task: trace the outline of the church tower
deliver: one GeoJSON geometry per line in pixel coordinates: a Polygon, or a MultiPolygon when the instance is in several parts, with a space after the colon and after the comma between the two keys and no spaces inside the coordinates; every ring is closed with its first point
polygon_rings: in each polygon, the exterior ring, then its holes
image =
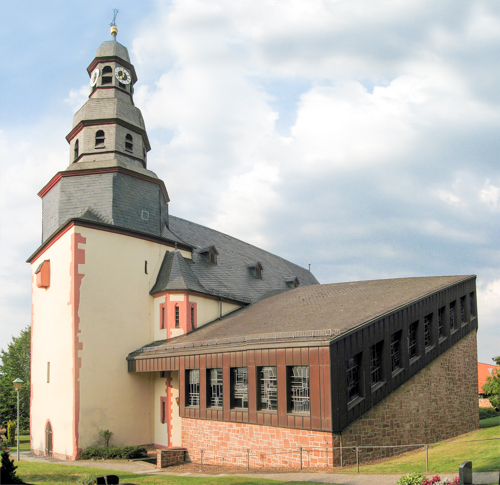
{"type": "Polygon", "coordinates": [[[70,145],[69,167],[55,175],[39,194],[43,201],[42,232],[42,243],[46,240],[71,218],[89,219],[109,225],[158,236],[164,235],[168,222],[168,195],[164,184],[154,173],[147,169],[147,156],[150,146],[142,114],[133,101],[133,90],[138,78],[129,57],[127,49],[115,40],[102,43],[97,51],[94,59],[87,69],[90,79],[90,95],[88,100],[74,115],[72,129],[66,138],[70,145]]]}
{"type": "MultiPolygon", "coordinates": [[[[90,93],[88,101],[75,113],[71,130],[66,138],[69,143],[69,166],[55,175],[38,194],[42,199],[42,244],[29,259],[32,269],[32,337],[31,448],[34,453],[72,460],[77,458],[81,450],[98,442],[100,429],[109,429],[113,434],[112,445],[135,445],[167,442],[165,427],[154,430],[155,400],[155,381],[158,376],[138,376],[128,372],[126,356],[137,348],[162,337],[154,333],[159,311],[150,293],[167,250],[191,259],[191,247],[176,238],[168,229],[168,195],[164,184],[147,166],[147,156],[150,146],[141,111],[134,105],[133,91],[137,76],[126,48],[116,41],[116,27],[112,26],[113,40],[102,43],[87,70],[90,77],[90,93]]],[[[165,378],[157,392],[165,394],[165,378]]]]}

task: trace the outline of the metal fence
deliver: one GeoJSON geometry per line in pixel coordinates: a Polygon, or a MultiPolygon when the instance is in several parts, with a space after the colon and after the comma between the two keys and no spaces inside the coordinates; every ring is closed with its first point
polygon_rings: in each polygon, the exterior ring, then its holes
{"type": "Polygon", "coordinates": [[[452,445],[466,443],[475,443],[487,441],[500,440],[500,437],[487,439],[452,442],[446,441],[429,444],[390,445],[368,446],[346,446],[330,447],[326,442],[324,447],[261,448],[257,449],[243,448],[236,451],[229,451],[225,449],[201,449],[191,452],[191,463],[200,463],[200,470],[209,465],[222,466],[234,466],[249,469],[282,468],[293,468],[302,470],[306,468],[329,468],[351,466],[356,466],[356,470],[359,474],[360,465],[383,458],[395,457],[403,453],[420,450],[425,451],[425,470],[429,473],[429,458],[432,453],[432,448],[438,445],[452,445]]]}

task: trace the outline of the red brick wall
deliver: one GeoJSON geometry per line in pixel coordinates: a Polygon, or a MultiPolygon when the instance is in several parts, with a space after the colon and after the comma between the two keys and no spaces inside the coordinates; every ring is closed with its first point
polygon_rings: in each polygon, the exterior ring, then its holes
{"type": "MultiPolygon", "coordinates": [[[[432,443],[474,430],[479,428],[477,396],[477,354],[476,331],[472,332],[342,432],[343,462],[352,463],[355,458],[351,446],[398,445],[418,443],[432,443]]],[[[339,450],[332,451],[332,446],[339,447],[341,437],[332,433],[228,422],[182,418],[182,446],[188,450],[189,460],[200,462],[200,449],[204,450],[203,463],[247,465],[247,449],[250,449],[250,467],[300,466],[299,448],[302,447],[302,466],[324,467],[326,463],[325,441],[329,446],[328,461],[329,466],[340,464],[339,450]]],[[[363,450],[359,458],[364,461],[407,451],[407,449],[363,450]]]]}

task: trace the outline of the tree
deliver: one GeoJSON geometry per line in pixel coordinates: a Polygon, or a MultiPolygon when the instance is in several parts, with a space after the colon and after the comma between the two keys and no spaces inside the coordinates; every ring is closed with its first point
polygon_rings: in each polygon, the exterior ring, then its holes
{"type": "Polygon", "coordinates": [[[3,348],[0,352],[0,423],[5,426],[9,420],[17,421],[17,392],[14,388],[13,382],[16,378],[20,378],[24,383],[20,391],[20,429],[24,430],[29,428],[30,388],[30,367],[31,345],[31,329],[29,325],[27,328],[22,331],[19,337],[14,337],[8,347],[6,352],[3,348]]]}
{"type": "Polygon", "coordinates": [[[10,459],[9,453],[7,451],[3,451],[1,454],[0,482],[6,484],[22,484],[26,483],[23,480],[16,476],[16,471],[15,471],[18,467],[14,465],[14,461],[10,459]]]}
{"type": "Polygon", "coordinates": [[[500,355],[493,358],[497,366],[498,367],[492,370],[492,375],[486,378],[486,382],[483,386],[483,391],[485,395],[489,398],[490,402],[495,409],[499,411],[500,405],[500,355]]]}

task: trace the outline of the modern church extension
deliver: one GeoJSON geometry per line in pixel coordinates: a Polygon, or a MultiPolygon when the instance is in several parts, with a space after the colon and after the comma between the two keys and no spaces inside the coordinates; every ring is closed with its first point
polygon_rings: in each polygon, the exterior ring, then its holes
{"type": "MultiPolygon", "coordinates": [[[[169,196],[164,183],[148,167],[149,140],[140,110],[134,106],[133,96],[137,75],[126,48],[115,39],[102,43],[88,68],[91,90],[87,103],[75,114],[69,135],[69,166],[56,174],[39,192],[43,204],[42,244],[29,259],[32,270],[31,450],[36,453],[74,461],[83,449],[98,442],[98,429],[112,430],[112,445],[154,445],[159,448],[184,448],[188,459],[198,459],[200,448],[219,458],[231,452],[309,447],[369,446],[435,442],[478,428],[476,331],[478,324],[474,275],[405,278],[320,285],[310,271],[228,235],[169,214],[169,196]]],[[[270,458],[265,466],[281,465],[285,462],[270,458]]],[[[298,467],[298,454],[285,464],[298,467]]],[[[329,465],[340,464],[332,452],[329,465]]],[[[325,466],[319,460],[310,466],[325,466]]]]}

